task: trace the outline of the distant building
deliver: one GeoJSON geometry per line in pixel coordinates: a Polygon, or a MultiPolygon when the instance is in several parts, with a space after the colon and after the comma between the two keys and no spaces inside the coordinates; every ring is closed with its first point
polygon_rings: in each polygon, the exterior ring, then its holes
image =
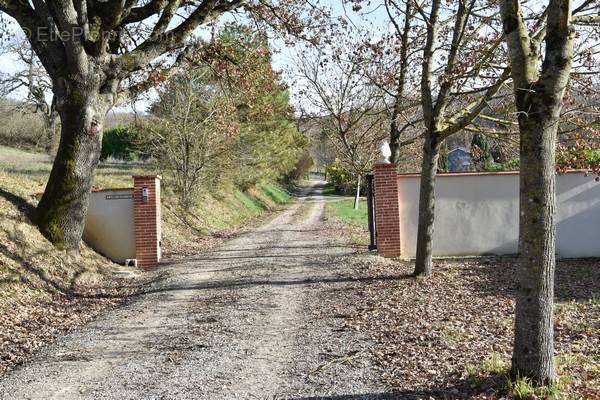
{"type": "Polygon", "coordinates": [[[448,172],[466,172],[471,170],[472,162],[472,157],[470,152],[463,148],[458,147],[448,152],[448,172]]]}

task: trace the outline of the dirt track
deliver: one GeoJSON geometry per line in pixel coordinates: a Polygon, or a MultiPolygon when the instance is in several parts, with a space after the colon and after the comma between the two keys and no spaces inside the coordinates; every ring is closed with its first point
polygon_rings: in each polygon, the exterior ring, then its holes
{"type": "Polygon", "coordinates": [[[367,256],[357,255],[321,229],[321,217],[324,206],[323,197],[307,196],[270,222],[225,244],[212,252],[164,267],[171,271],[170,278],[144,295],[64,337],[41,352],[27,364],[11,372],[0,381],[0,399],[270,399],[278,398],[303,399],[314,398],[353,399],[384,398],[384,390],[366,356],[371,343],[360,333],[343,327],[343,316],[335,315],[336,291],[342,290],[353,281],[348,270],[354,261],[367,256]]]}

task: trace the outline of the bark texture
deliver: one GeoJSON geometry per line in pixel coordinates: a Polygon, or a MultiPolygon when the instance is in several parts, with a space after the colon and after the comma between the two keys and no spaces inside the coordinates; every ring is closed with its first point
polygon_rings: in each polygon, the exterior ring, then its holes
{"type": "Polygon", "coordinates": [[[527,377],[539,384],[549,384],[555,380],[553,322],[554,277],[555,265],[555,173],[555,151],[559,119],[564,91],[569,79],[573,50],[571,22],[571,0],[551,0],[548,6],[545,39],[545,55],[541,69],[537,62],[541,55],[539,38],[530,36],[524,21],[520,2],[516,0],[502,0],[501,7],[504,33],[512,66],[516,107],[519,113],[520,147],[520,224],[519,250],[520,255],[516,289],[515,334],[512,361],[512,373],[516,376],[527,377]]]}
{"type": "Polygon", "coordinates": [[[541,383],[551,383],[555,375],[553,359],[553,309],[555,258],[555,185],[556,176],[554,164],[558,116],[553,119],[539,95],[534,97],[533,101],[525,101],[523,105],[528,105],[536,117],[523,116],[519,118],[521,137],[520,212],[520,259],[517,275],[516,295],[515,336],[512,364],[513,374],[530,377],[541,383]]]}
{"type": "Polygon", "coordinates": [[[354,209],[357,210],[358,210],[359,206],[360,196],[361,176],[359,175],[357,178],[356,189],[354,203],[354,209]]]}
{"type": "Polygon", "coordinates": [[[58,109],[61,121],[61,137],[57,153],[47,185],[36,211],[36,222],[40,230],[56,247],[71,250],[77,250],[82,236],[92,183],[100,155],[102,140],[102,127],[108,107],[101,100],[98,86],[94,84],[95,79],[88,79],[86,83],[70,82],[61,84],[63,90],[57,91],[58,109]]]}
{"type": "Polygon", "coordinates": [[[423,157],[420,188],[417,243],[416,257],[414,274],[426,276],[431,275],[432,271],[432,249],[434,228],[435,208],[435,185],[441,141],[436,134],[426,136],[423,148],[423,157]]]}

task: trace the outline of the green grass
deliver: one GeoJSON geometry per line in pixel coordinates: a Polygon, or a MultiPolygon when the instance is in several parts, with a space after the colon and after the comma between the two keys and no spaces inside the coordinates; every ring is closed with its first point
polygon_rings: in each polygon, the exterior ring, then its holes
{"type": "Polygon", "coordinates": [[[361,199],[358,210],[353,209],[353,199],[349,199],[347,200],[337,201],[328,203],[327,206],[332,212],[335,217],[349,224],[367,228],[368,222],[367,204],[365,200],[361,199]]]}
{"type": "Polygon", "coordinates": [[[514,378],[510,376],[510,370],[509,363],[501,355],[493,353],[488,359],[486,359],[480,367],[472,366],[468,366],[464,369],[466,373],[465,380],[468,386],[472,388],[478,388],[482,390],[487,390],[491,389],[496,395],[503,397],[510,395],[510,398],[517,400],[531,398],[553,400],[566,399],[566,394],[562,392],[559,383],[548,386],[536,386],[529,379],[521,377],[514,378]]]}
{"type": "Polygon", "coordinates": [[[262,201],[258,198],[250,195],[249,193],[243,192],[239,190],[235,192],[234,196],[241,204],[250,214],[259,214],[264,211],[268,210],[268,206],[262,201]]]}
{"type": "Polygon", "coordinates": [[[327,184],[324,188],[322,194],[322,195],[327,196],[334,196],[339,195],[335,188],[332,184],[327,184]]]}
{"type": "Polygon", "coordinates": [[[292,198],[291,194],[281,187],[277,185],[271,184],[264,185],[260,189],[263,194],[269,198],[275,203],[280,204],[287,203],[292,198]]]}
{"type": "Polygon", "coordinates": [[[503,373],[508,369],[507,365],[504,361],[503,357],[498,354],[494,353],[483,362],[483,370],[488,373],[495,375],[499,375],[503,373]]]}
{"type": "MultiPolygon", "coordinates": [[[[279,186],[271,183],[253,188],[247,191],[238,190],[231,186],[227,185],[214,191],[205,191],[191,212],[195,215],[193,227],[196,232],[201,232],[205,235],[230,231],[246,224],[250,220],[255,219],[269,212],[277,210],[280,206],[291,201],[293,197],[279,186]]],[[[174,225],[170,230],[171,234],[178,237],[176,241],[185,241],[189,232],[179,232],[174,225]]],[[[170,218],[170,214],[164,217],[163,222],[172,225],[177,223],[176,219],[170,218]]],[[[165,198],[164,202],[168,202],[170,198],[165,198]]]]}

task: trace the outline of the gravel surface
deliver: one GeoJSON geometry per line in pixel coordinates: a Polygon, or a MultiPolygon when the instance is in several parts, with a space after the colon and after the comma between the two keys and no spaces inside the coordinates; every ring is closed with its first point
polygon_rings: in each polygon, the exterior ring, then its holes
{"type": "Polygon", "coordinates": [[[345,327],[345,316],[336,311],[336,294],[355,283],[352,263],[371,256],[357,253],[321,226],[324,199],[316,186],[312,193],[268,223],[224,244],[216,250],[162,267],[169,271],[169,278],[127,304],[104,315],[93,322],[63,337],[36,355],[31,361],[7,374],[0,382],[0,399],[320,399],[370,399],[389,398],[369,355],[372,344],[364,333],[345,327]]]}

